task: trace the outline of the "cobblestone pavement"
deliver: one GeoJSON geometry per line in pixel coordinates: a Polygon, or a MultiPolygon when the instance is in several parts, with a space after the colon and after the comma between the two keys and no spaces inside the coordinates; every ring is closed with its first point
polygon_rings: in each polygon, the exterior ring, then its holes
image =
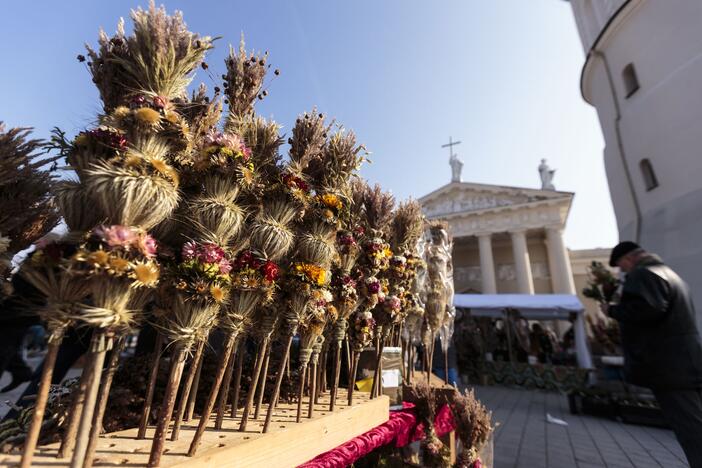
{"type": "Polygon", "coordinates": [[[687,467],[683,452],[671,431],[643,426],[629,425],[606,419],[570,414],[566,397],[556,393],[544,392],[496,387],[475,387],[477,396],[493,413],[493,418],[499,425],[495,433],[494,468],[546,467],[553,468],[581,468],[610,467],[614,468],[687,467]],[[546,414],[567,421],[568,427],[545,422],[546,414]]]}

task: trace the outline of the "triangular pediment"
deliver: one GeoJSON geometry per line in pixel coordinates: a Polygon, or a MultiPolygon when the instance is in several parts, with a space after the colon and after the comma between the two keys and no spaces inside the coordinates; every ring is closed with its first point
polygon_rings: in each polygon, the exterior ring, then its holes
{"type": "Polygon", "coordinates": [[[560,199],[569,201],[573,197],[573,193],[555,191],[462,182],[453,182],[419,199],[425,214],[428,218],[433,218],[462,213],[483,212],[512,207],[527,206],[560,199]]]}

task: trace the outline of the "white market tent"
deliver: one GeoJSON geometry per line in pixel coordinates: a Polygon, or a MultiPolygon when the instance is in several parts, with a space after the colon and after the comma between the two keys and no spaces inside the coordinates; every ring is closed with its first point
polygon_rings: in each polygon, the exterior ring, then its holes
{"type": "Polygon", "coordinates": [[[593,368],[592,359],[587,344],[584,317],[585,309],[577,296],[560,294],[538,294],[534,295],[520,294],[455,294],[454,299],[454,307],[461,309],[470,309],[470,316],[478,317],[504,318],[504,310],[509,309],[519,310],[521,316],[528,320],[569,320],[574,315],[573,327],[578,365],[582,368],[593,368]]]}

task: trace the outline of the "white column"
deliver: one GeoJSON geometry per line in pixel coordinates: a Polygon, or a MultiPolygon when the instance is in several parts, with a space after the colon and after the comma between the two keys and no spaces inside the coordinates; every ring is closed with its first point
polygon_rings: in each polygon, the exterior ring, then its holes
{"type": "Polygon", "coordinates": [[[495,276],[495,271],[491,240],[491,233],[482,233],[477,235],[479,243],[479,249],[481,273],[482,289],[482,294],[497,294],[497,288],[495,276]]]}
{"type": "Polygon", "coordinates": [[[512,242],[516,275],[518,288],[518,292],[522,294],[534,294],[534,288],[530,262],[526,239],[526,230],[510,231],[512,242]]]}
{"type": "Polygon", "coordinates": [[[563,241],[562,230],[560,227],[546,227],[546,241],[552,285],[555,293],[560,294],[576,294],[571,265],[568,253],[563,241]]]}

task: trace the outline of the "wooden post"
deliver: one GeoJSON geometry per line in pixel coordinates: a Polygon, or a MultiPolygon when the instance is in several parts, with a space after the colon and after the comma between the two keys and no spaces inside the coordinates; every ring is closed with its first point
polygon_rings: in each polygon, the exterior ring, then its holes
{"type": "Polygon", "coordinates": [[[188,452],[188,456],[194,456],[207,425],[215,404],[226,370],[238,333],[230,332],[220,358],[218,369],[210,393],[193,439],[188,452]]]}
{"type": "Polygon", "coordinates": [[[81,468],[83,465],[91,430],[104,362],[107,349],[111,344],[112,337],[107,337],[105,332],[96,330],[93,334],[91,341],[91,348],[90,352],[94,355],[94,359],[89,368],[83,371],[88,371],[86,395],[77,435],[75,447],[71,462],[71,468],[81,468]]]}
{"type": "Polygon", "coordinates": [[[161,350],[163,343],[163,338],[161,334],[157,332],[154,349],[154,355],[151,372],[147,386],[147,392],[143,408],[137,436],[137,439],[144,439],[146,431],[150,418],[151,408],[153,401],[154,391],[159,369],[161,354],[161,350]]]}
{"type": "Polygon", "coordinates": [[[184,345],[179,343],[174,350],[171,363],[168,382],[166,388],[162,405],[159,412],[152,446],[148,464],[149,467],[159,467],[165,443],[167,429],[172,415],[185,362],[187,349],[184,345]]]}
{"type": "MultiPolygon", "coordinates": [[[[222,384],[218,397],[217,407],[217,411],[215,419],[214,429],[221,430],[231,387],[231,382],[235,364],[235,357],[237,346],[235,345],[232,349],[231,353],[222,384]]],[[[241,341],[245,341],[245,336],[243,336],[241,341]]]]}
{"type": "Polygon", "coordinates": [[[236,374],[234,380],[234,392],[232,400],[231,411],[231,417],[232,419],[236,418],[237,413],[240,389],[241,379],[243,368],[243,363],[246,352],[246,346],[241,343],[238,347],[236,361],[237,359],[236,370],[236,374]]]}
{"type": "Polygon", "coordinates": [[[196,401],[200,378],[201,373],[205,354],[204,355],[204,349],[198,362],[194,378],[194,382],[190,391],[188,395],[187,404],[187,409],[183,420],[186,422],[190,421],[193,417],[194,410],[196,401]]]}
{"type": "Polygon", "coordinates": [[[358,362],[360,358],[360,351],[354,351],[352,360],[351,371],[349,375],[348,390],[348,406],[352,406],[353,402],[353,396],[355,384],[356,375],[357,375],[358,362]]]}
{"type": "Polygon", "coordinates": [[[444,381],[446,385],[450,385],[448,371],[449,371],[448,358],[448,347],[443,351],[444,357],[444,367],[445,372],[444,381]]]}
{"type": "Polygon", "coordinates": [[[251,385],[247,393],[247,398],[245,404],[239,429],[239,431],[245,431],[252,408],[256,390],[264,359],[265,351],[268,345],[269,336],[265,336],[262,340],[259,347],[251,379],[251,385]]]}
{"type": "Polygon", "coordinates": [[[194,379],[200,367],[202,358],[204,351],[204,347],[207,340],[203,339],[197,346],[195,354],[192,359],[190,367],[181,394],[172,431],[171,438],[172,441],[177,441],[179,436],[180,429],[186,409],[186,407],[190,400],[190,395],[194,379]]]}
{"type": "Polygon", "coordinates": [[[25,443],[20,466],[22,468],[28,468],[31,466],[35,448],[37,445],[48,398],[54,368],[59,347],[62,341],[65,328],[60,326],[52,331],[48,340],[47,353],[44,360],[41,378],[36,399],[34,411],[25,443]]]}
{"type": "Polygon", "coordinates": [[[301,421],[302,403],[304,392],[305,383],[307,374],[308,364],[303,364],[300,370],[301,371],[298,391],[298,395],[296,419],[296,423],[300,423],[301,421]]]}
{"type": "Polygon", "coordinates": [[[279,397],[282,380],[284,376],[284,372],[287,366],[289,360],[291,344],[293,340],[293,336],[291,333],[287,338],[287,342],[285,346],[284,354],[278,370],[278,374],[276,376],[276,382],[269,406],[262,432],[264,433],[268,432],[273,413],[279,397]]]}
{"type": "Polygon", "coordinates": [[[68,421],[57,456],[59,458],[65,458],[73,449],[75,442],[81,415],[84,407],[89,375],[86,370],[91,367],[94,356],[92,353],[88,353],[85,365],[81,374],[77,387],[75,389],[68,415],[68,421]]]}
{"type": "Polygon", "coordinates": [[[427,384],[429,385],[431,381],[431,377],[433,362],[433,357],[435,346],[435,337],[432,337],[432,342],[429,348],[429,350],[427,359],[426,374],[427,384]]]}
{"type": "Polygon", "coordinates": [[[334,364],[333,377],[331,389],[330,394],[330,400],[329,411],[334,411],[336,401],[339,382],[341,363],[341,342],[335,342],[334,364]]]}
{"type": "Polygon", "coordinates": [[[265,392],[266,383],[270,358],[271,346],[271,341],[270,339],[268,345],[266,349],[262,372],[261,377],[259,381],[258,388],[258,396],[255,410],[253,418],[254,420],[258,419],[264,396],[265,392]]]}
{"type": "Polygon", "coordinates": [[[377,397],[379,393],[380,382],[381,376],[381,364],[383,347],[383,340],[379,339],[376,343],[378,347],[376,358],[376,363],[374,371],[372,384],[371,391],[371,399],[377,397]]]}
{"type": "Polygon", "coordinates": [[[317,386],[317,372],[318,364],[319,363],[315,362],[312,364],[311,375],[310,392],[310,396],[308,408],[308,413],[307,417],[311,419],[313,417],[317,386]]]}
{"type": "Polygon", "coordinates": [[[95,451],[101,431],[104,416],[114,375],[118,366],[119,360],[126,343],[126,337],[121,337],[110,354],[107,370],[100,388],[96,409],[93,418],[91,430],[84,460],[83,468],[92,468],[95,451]]]}

